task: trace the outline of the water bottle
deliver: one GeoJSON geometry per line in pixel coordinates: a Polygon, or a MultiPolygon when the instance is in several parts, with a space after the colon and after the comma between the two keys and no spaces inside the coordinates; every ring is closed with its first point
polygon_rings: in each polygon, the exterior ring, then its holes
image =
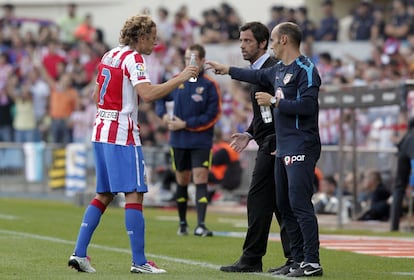
{"type": "Polygon", "coordinates": [[[174,101],[167,101],[165,102],[166,110],[168,115],[171,120],[174,118],[174,101]]]}
{"type": "MultiPolygon", "coordinates": [[[[197,66],[195,53],[191,53],[189,64],[190,65],[197,66]]],[[[189,80],[189,82],[197,82],[197,77],[191,77],[189,80]]]]}
{"type": "Polygon", "coordinates": [[[262,119],[264,123],[271,123],[272,121],[272,111],[270,107],[271,106],[260,106],[260,108],[262,119]]]}

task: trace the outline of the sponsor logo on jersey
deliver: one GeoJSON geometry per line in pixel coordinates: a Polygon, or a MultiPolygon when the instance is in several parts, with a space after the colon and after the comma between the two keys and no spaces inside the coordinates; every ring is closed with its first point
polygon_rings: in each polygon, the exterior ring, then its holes
{"type": "Polygon", "coordinates": [[[107,120],[115,121],[119,118],[118,117],[119,112],[114,110],[108,110],[100,109],[99,108],[98,113],[99,118],[107,120]]]}
{"type": "Polygon", "coordinates": [[[284,159],[285,166],[287,166],[293,164],[295,162],[304,162],[305,160],[305,155],[295,155],[291,156],[285,156],[284,159]]]}
{"type": "Polygon", "coordinates": [[[287,73],[284,78],[283,81],[283,82],[285,85],[288,84],[291,79],[293,75],[294,74],[287,73]]]}
{"type": "Polygon", "coordinates": [[[145,68],[143,63],[137,63],[136,66],[137,71],[137,75],[138,79],[145,77],[145,68]]]}

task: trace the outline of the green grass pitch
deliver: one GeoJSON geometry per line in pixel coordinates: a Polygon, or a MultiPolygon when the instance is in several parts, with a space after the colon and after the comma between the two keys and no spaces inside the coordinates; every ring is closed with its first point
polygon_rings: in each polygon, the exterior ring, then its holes
{"type": "MultiPolygon", "coordinates": [[[[109,279],[175,279],[179,280],[210,279],[285,279],[285,277],[274,277],[266,273],[238,274],[219,272],[219,266],[231,264],[240,256],[243,239],[221,236],[215,236],[211,238],[203,238],[192,236],[177,236],[177,217],[175,209],[144,208],[146,223],[146,250],[147,258],[154,261],[162,268],[166,269],[168,273],[159,275],[136,275],[129,272],[131,259],[129,248],[129,242],[124,225],[124,212],[122,208],[108,208],[93,238],[88,253],[92,259],[92,264],[97,270],[96,274],[79,273],[67,267],[67,261],[72,252],[84,209],[71,203],[40,200],[27,200],[11,198],[0,198],[0,279],[43,279],[109,279]]],[[[414,279],[414,259],[376,257],[321,248],[320,254],[324,272],[322,279],[376,279],[414,279]]],[[[246,228],[234,226],[247,220],[245,215],[208,213],[207,224],[214,231],[244,232],[246,228]]],[[[263,260],[263,270],[279,265],[284,262],[280,243],[271,241],[268,245],[268,251],[263,260]]],[[[196,214],[190,211],[189,215],[190,231],[195,226],[196,214]]],[[[275,222],[271,231],[277,233],[278,229],[275,222]]]]}

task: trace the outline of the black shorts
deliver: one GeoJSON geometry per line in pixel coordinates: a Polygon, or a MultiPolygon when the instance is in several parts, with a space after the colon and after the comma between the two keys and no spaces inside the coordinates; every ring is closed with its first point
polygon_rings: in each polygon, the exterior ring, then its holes
{"type": "Polygon", "coordinates": [[[175,171],[179,171],[190,170],[197,167],[204,167],[209,169],[211,165],[211,149],[191,149],[171,148],[170,150],[171,152],[172,166],[175,171]]]}

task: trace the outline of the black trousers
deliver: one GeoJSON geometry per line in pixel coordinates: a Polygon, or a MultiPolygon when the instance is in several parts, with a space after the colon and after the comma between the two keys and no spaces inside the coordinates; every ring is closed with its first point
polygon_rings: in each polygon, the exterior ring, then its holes
{"type": "Polygon", "coordinates": [[[393,199],[391,209],[391,213],[390,217],[391,223],[391,231],[399,231],[399,225],[400,219],[402,215],[402,205],[403,199],[405,195],[405,191],[408,184],[411,170],[410,158],[406,157],[398,157],[397,166],[397,170],[396,179],[392,195],[393,199]]]}
{"type": "Polygon", "coordinates": [[[313,205],[311,200],[313,193],[313,183],[316,158],[312,153],[295,154],[302,159],[294,161],[287,157],[276,157],[276,182],[277,186],[276,190],[277,202],[283,222],[287,230],[290,242],[292,256],[295,262],[319,263],[319,239],[318,224],[313,205]]]}
{"type": "Polygon", "coordinates": [[[280,215],[277,209],[276,202],[276,187],[274,177],[274,165],[275,157],[270,153],[274,150],[275,142],[274,135],[267,137],[262,145],[260,145],[257,154],[251,181],[247,197],[247,205],[248,227],[243,247],[243,254],[240,259],[241,264],[252,265],[261,264],[262,258],[266,252],[270,227],[274,213],[279,223],[281,239],[284,255],[286,258],[290,258],[290,248],[288,236],[284,225],[281,221],[280,215]]]}

